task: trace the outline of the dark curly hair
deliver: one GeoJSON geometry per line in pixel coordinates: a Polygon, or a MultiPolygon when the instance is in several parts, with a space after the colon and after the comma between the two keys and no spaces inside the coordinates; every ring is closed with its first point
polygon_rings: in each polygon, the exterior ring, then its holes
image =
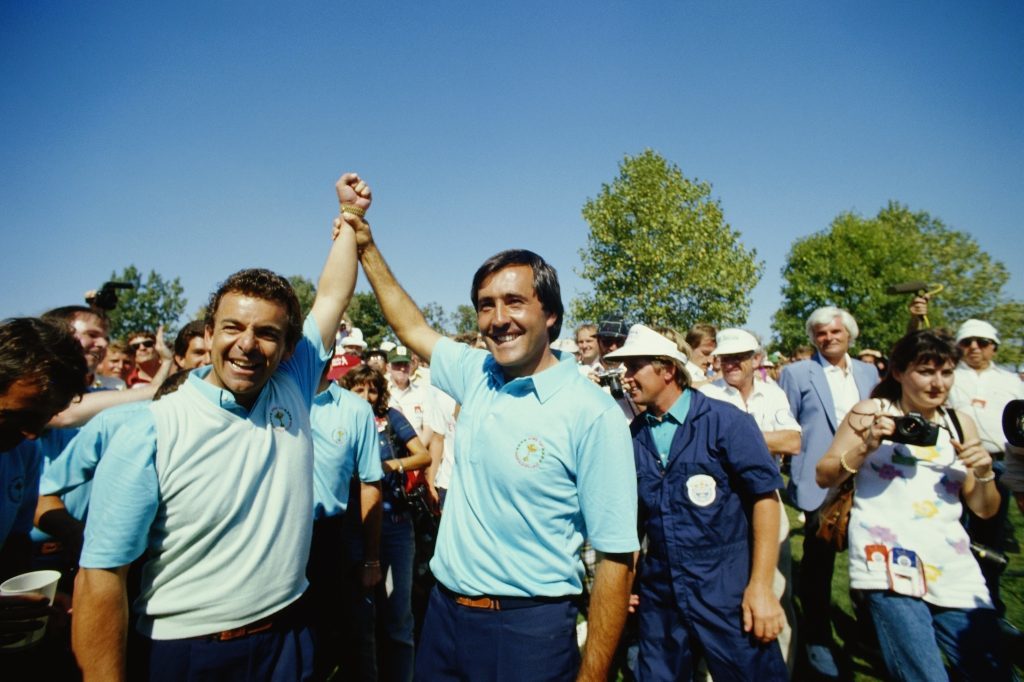
{"type": "Polygon", "coordinates": [[[11,318],[0,323],[0,392],[6,392],[18,379],[37,380],[46,387],[45,398],[48,408],[55,412],[62,410],[71,400],[85,392],[88,371],[81,345],[64,323],[36,318],[11,318]]]}
{"type": "Polygon", "coordinates": [[[303,323],[299,301],[287,279],[267,269],[254,268],[239,271],[233,274],[219,286],[209,299],[205,324],[207,328],[213,329],[215,316],[220,302],[224,295],[231,293],[252,296],[280,304],[287,312],[286,347],[290,350],[294,348],[301,337],[303,323]]]}
{"type": "Polygon", "coordinates": [[[341,386],[350,390],[354,387],[363,384],[370,384],[378,391],[378,398],[376,403],[371,404],[375,415],[379,417],[386,417],[390,398],[386,380],[383,374],[377,370],[365,364],[361,364],[348,372],[338,380],[341,386]]]}

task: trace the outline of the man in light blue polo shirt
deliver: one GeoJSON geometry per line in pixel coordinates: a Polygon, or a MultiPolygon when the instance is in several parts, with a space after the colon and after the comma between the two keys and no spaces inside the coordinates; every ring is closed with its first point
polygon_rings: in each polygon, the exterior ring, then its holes
{"type": "Polygon", "coordinates": [[[380,482],[383,477],[377,431],[372,410],[368,402],[328,379],[330,363],[326,363],[310,413],[314,450],[314,527],[307,573],[310,585],[307,595],[310,601],[316,640],[314,679],[326,679],[333,668],[340,663],[344,671],[357,665],[358,641],[352,625],[355,621],[356,603],[363,590],[369,590],[381,580],[379,552],[382,507],[380,482]],[[358,504],[363,550],[358,570],[350,547],[351,541],[345,525],[353,474],[358,475],[358,504]]]}
{"type": "Polygon", "coordinates": [[[212,365],[194,371],[178,392],[153,404],[116,433],[96,471],[80,571],[76,583],[73,646],[85,680],[126,680],[125,647],[128,617],[125,590],[128,565],[148,549],[140,596],[136,603],[137,629],[145,638],[145,669],[137,673],[150,679],[304,679],[312,673],[312,640],[299,599],[307,587],[305,572],[312,531],[313,507],[313,451],[309,413],[336,329],[354,288],[356,269],[352,218],[363,215],[370,204],[369,188],[354,174],[345,174],[336,184],[342,211],[309,317],[302,323],[298,301],[287,279],[264,269],[235,272],[210,298],[207,323],[212,365]]]}
{"type": "Polygon", "coordinates": [[[366,223],[355,226],[361,262],[389,323],[403,343],[430,363],[432,382],[462,405],[455,439],[456,461],[431,567],[440,584],[431,595],[416,664],[417,680],[568,680],[604,680],[625,619],[636,549],[636,486],[629,434],[615,402],[579,373],[571,356],[561,363],[548,346],[559,334],[563,310],[556,272],[538,254],[520,250],[501,252],[484,263],[474,277],[471,294],[487,350],[474,349],[444,338],[429,327],[419,309],[398,284],[375,245],[366,223]],[[585,536],[605,556],[598,568],[590,605],[588,641],[581,665],[575,639],[576,601],[582,590],[580,548],[585,536]]]}

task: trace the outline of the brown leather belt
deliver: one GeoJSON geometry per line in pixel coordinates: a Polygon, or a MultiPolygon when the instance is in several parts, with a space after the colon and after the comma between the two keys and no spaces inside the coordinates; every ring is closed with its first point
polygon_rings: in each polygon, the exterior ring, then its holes
{"type": "Polygon", "coordinates": [[[438,582],[437,586],[439,590],[458,605],[470,608],[495,611],[510,610],[533,607],[547,604],[562,603],[575,600],[577,596],[551,597],[498,597],[485,595],[477,596],[462,595],[451,590],[438,582]]]}
{"type": "Polygon", "coordinates": [[[304,612],[306,600],[304,596],[284,608],[270,615],[252,622],[240,627],[197,637],[196,639],[220,641],[224,642],[269,631],[275,628],[284,629],[291,627],[299,623],[304,612]]]}

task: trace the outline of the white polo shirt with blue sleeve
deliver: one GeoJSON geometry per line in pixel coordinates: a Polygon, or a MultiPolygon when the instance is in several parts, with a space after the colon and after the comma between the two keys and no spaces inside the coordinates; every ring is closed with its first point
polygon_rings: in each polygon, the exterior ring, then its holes
{"type": "Polygon", "coordinates": [[[379,482],[383,476],[376,428],[371,407],[367,401],[332,382],[328,387],[314,398],[311,415],[314,450],[314,520],[341,515],[346,511],[349,501],[350,481],[355,471],[363,483],[379,482]]]}
{"type": "Polygon", "coordinates": [[[178,391],[151,404],[116,433],[96,472],[81,564],[82,568],[112,568],[129,564],[148,549],[150,554],[143,570],[141,594],[134,605],[139,632],[153,639],[181,639],[237,628],[275,613],[299,598],[307,587],[305,572],[312,532],[313,496],[313,452],[309,413],[323,367],[330,354],[323,348],[316,322],[309,317],[293,355],[281,365],[262,390],[250,411],[236,403],[231,393],[204,381],[212,367],[196,369],[178,391]]]}
{"type": "Polygon", "coordinates": [[[637,484],[630,433],[614,400],[578,372],[574,362],[563,362],[534,375],[506,382],[502,370],[490,353],[442,338],[436,344],[431,357],[431,382],[462,405],[455,436],[455,471],[449,488],[431,569],[441,584],[460,594],[517,597],[558,597],[578,594],[582,591],[580,547],[585,537],[597,549],[606,553],[630,553],[637,550],[637,484]]]}

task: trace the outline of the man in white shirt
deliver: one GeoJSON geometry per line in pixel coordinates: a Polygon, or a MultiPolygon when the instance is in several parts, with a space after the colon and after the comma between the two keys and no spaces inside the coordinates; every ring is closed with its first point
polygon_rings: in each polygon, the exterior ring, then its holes
{"type": "MultiPolygon", "coordinates": [[[[751,415],[757,423],[768,448],[777,459],[782,455],[799,455],[801,426],[793,416],[785,393],[778,386],[758,379],[756,371],[764,354],[756,337],[744,330],[732,328],[719,331],[716,337],[716,348],[712,352],[719,360],[722,377],[698,389],[710,397],[728,402],[751,415]]],[[[793,627],[797,624],[792,602],[791,559],[788,542],[789,525],[784,508],[780,504],[779,559],[773,582],[773,590],[783,607],[787,621],[778,639],[784,658],[791,673],[795,659],[793,627]]]]}
{"type": "MultiPolygon", "coordinates": [[[[1016,374],[998,367],[994,361],[1000,342],[998,333],[994,326],[982,320],[969,319],[960,326],[955,337],[963,355],[955,370],[955,377],[949,400],[950,406],[971,416],[977,425],[983,447],[992,455],[997,476],[1001,479],[1005,468],[1003,461],[1008,448],[1002,426],[1003,410],[1011,400],[1024,398],[1024,385],[1016,374]]],[[[990,519],[983,519],[969,513],[967,525],[971,541],[998,551],[1004,551],[1009,498],[1009,491],[1002,482],[997,482],[1002,499],[998,513],[990,519]]],[[[1000,597],[999,578],[1006,566],[984,561],[980,563],[994,604],[1001,615],[1005,612],[1005,605],[1000,597]]]]}

